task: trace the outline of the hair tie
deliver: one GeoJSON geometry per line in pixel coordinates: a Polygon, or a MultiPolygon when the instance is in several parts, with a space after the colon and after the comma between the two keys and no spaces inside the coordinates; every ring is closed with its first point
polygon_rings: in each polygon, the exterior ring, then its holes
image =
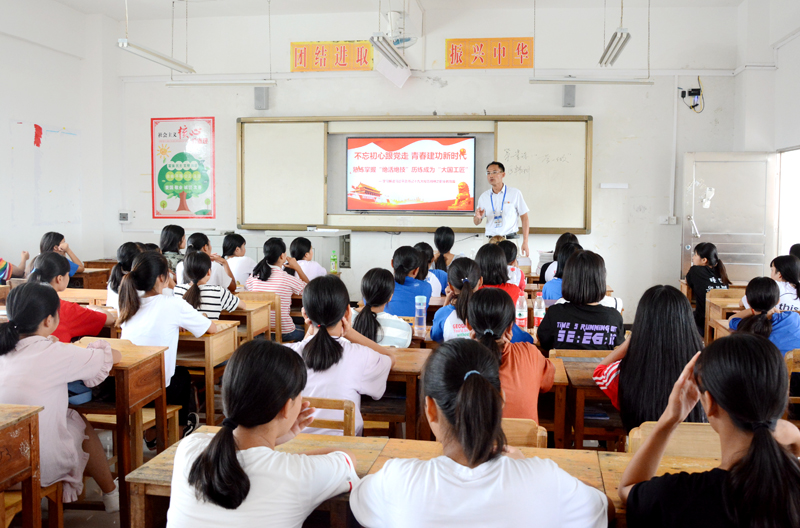
{"type": "Polygon", "coordinates": [[[481,373],[477,370],[470,370],[472,371],[468,371],[464,376],[464,382],[470,375],[475,374],[481,375],[479,374],[481,373]]]}
{"type": "Polygon", "coordinates": [[[462,279],[462,284],[464,283],[468,283],[469,281],[470,280],[466,277],[462,279]]]}
{"type": "Polygon", "coordinates": [[[7,321],[10,326],[16,331],[18,330],[18,325],[10,319],[7,321]]]}
{"type": "Polygon", "coordinates": [[[762,310],[761,309],[760,314],[765,315],[767,315],[769,311],[767,310],[762,310]]]}
{"type": "Polygon", "coordinates": [[[234,430],[239,426],[236,422],[229,418],[225,418],[222,423],[222,426],[234,430]]]}
{"type": "Polygon", "coordinates": [[[752,431],[754,432],[760,429],[765,428],[771,431],[775,429],[776,423],[775,419],[771,421],[766,421],[754,422],[750,424],[752,431]]]}

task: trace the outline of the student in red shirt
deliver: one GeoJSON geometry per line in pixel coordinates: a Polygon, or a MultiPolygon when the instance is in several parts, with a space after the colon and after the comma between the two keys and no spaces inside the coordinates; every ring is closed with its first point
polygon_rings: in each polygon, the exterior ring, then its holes
{"type": "Polygon", "coordinates": [[[522,293],[518,285],[508,283],[509,278],[507,262],[505,253],[502,248],[494,244],[486,244],[479,249],[476,255],[475,261],[479,266],[483,280],[483,284],[482,288],[496,288],[504,291],[511,297],[512,303],[515,303],[522,293]]]}
{"type": "MultiPolygon", "coordinates": [[[[97,307],[93,309],[85,308],[75,303],[60,299],[60,305],[58,326],[52,335],[58,338],[60,342],[69,343],[74,339],[85,336],[97,336],[104,326],[111,326],[115,324],[117,318],[113,313],[105,311],[97,307]]],[[[68,286],[70,269],[69,260],[55,252],[49,252],[40,255],[36,260],[36,266],[29,276],[28,281],[48,283],[58,292],[64,291],[68,286]]]]}

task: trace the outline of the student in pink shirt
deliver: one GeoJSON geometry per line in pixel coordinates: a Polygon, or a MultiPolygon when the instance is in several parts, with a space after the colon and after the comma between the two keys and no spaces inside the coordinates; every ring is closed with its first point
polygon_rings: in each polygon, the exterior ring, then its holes
{"type": "MultiPolygon", "coordinates": [[[[391,351],[366,338],[352,328],[348,292],[343,282],[337,276],[328,275],[312,280],[305,289],[303,295],[303,310],[310,323],[309,330],[303,342],[288,344],[290,348],[301,354],[308,370],[308,379],[304,395],[310,397],[351,400],[355,405],[356,434],[360,435],[364,427],[360,411],[361,395],[367,395],[377,400],[384,394],[389,373],[395,362],[395,356],[391,351]]],[[[342,412],[334,410],[320,410],[315,413],[316,418],[322,420],[339,420],[342,412]]],[[[340,430],[319,429],[311,427],[305,432],[323,434],[343,434],[340,430]]]]}

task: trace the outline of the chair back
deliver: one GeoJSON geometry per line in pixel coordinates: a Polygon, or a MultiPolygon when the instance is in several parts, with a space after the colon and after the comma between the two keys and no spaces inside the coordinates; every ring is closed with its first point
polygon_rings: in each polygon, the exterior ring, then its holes
{"type": "MultiPolygon", "coordinates": [[[[668,456],[674,456],[698,458],[721,458],[721,450],[719,436],[709,423],[681,423],[672,434],[664,454],[668,456]]],[[[657,422],[645,422],[638,427],[631,430],[629,434],[629,451],[634,454],[639,450],[646,439],[652,434],[657,422]]]]}
{"type": "Polygon", "coordinates": [[[236,293],[237,297],[246,303],[249,302],[267,302],[271,303],[271,311],[272,315],[269,333],[275,333],[275,342],[282,343],[281,307],[280,296],[274,292],[259,292],[244,291],[236,293]]]}
{"type": "Polygon", "coordinates": [[[611,350],[588,350],[566,349],[554,349],[550,351],[549,357],[552,358],[560,357],[581,358],[604,358],[610,354],[611,350]]]}
{"type": "Polygon", "coordinates": [[[741,299],[743,296],[743,291],[739,289],[713,289],[708,291],[706,295],[706,299],[741,299]]]}
{"type": "Polygon", "coordinates": [[[515,446],[545,448],[547,447],[547,430],[543,427],[539,426],[534,420],[528,419],[502,418],[502,428],[507,440],[508,445],[515,446]]]}
{"type": "Polygon", "coordinates": [[[344,400],[321,398],[308,398],[304,397],[302,401],[308,401],[313,408],[322,409],[343,410],[343,421],[331,420],[323,420],[315,419],[312,424],[315,428],[343,430],[343,436],[355,436],[355,406],[353,402],[348,400],[344,400]]]}
{"type": "Polygon", "coordinates": [[[25,283],[27,279],[19,278],[12,278],[7,281],[7,283],[10,287],[10,289],[12,289],[25,283]]]}
{"type": "MultiPolygon", "coordinates": [[[[791,386],[791,378],[793,373],[800,373],[800,349],[796,349],[788,352],[784,357],[789,377],[789,381],[791,386]]],[[[800,420],[794,419],[790,419],[789,413],[789,409],[792,405],[796,405],[800,404],[800,396],[792,396],[790,393],[789,400],[789,404],[783,416],[784,419],[788,420],[796,426],[800,426],[800,420]]]]}

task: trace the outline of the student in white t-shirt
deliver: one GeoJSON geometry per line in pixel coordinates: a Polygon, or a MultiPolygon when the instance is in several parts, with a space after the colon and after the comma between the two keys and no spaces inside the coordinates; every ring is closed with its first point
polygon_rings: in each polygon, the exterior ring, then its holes
{"type": "MultiPolygon", "coordinates": [[[[352,328],[347,287],[339,278],[331,274],[312,280],[303,291],[303,312],[308,321],[309,329],[303,341],[287,345],[303,357],[308,373],[308,382],[305,390],[306,396],[323,398],[348,400],[355,403],[356,435],[362,435],[363,421],[360,411],[361,395],[366,395],[378,400],[384,394],[389,373],[396,360],[392,351],[366,338],[352,328]]],[[[341,410],[319,410],[314,417],[324,420],[341,420],[341,410]]],[[[306,432],[312,433],[342,435],[342,430],[309,428],[306,432]]]]}
{"type": "Polygon", "coordinates": [[[123,277],[119,292],[119,312],[118,323],[121,327],[121,339],[126,339],[139,346],[168,346],[164,356],[167,389],[166,393],[167,403],[183,406],[179,412],[181,422],[187,425],[185,433],[191,432],[197,424],[197,416],[194,409],[189,372],[185,367],[176,367],[178,341],[180,329],[185,329],[196,337],[217,332],[216,325],[198,312],[180,297],[163,295],[163,290],[169,279],[169,270],[166,258],[158,252],[148,251],[140,254],[133,261],[131,271],[123,277]]]}
{"type": "Polygon", "coordinates": [[[327,499],[349,491],[358,478],[352,456],[343,451],[317,450],[306,455],[275,451],[276,446],[291,440],[311,422],[314,409],[303,403],[301,394],[306,382],[306,372],[302,359],[289,349],[271,341],[255,340],[242,345],[229,360],[222,383],[225,419],[222,428],[215,434],[192,434],[181,442],[175,455],[167,523],[168,528],[218,528],[222,526],[241,528],[271,527],[300,528],[308,515],[327,499]]]}
{"type": "Polygon", "coordinates": [[[183,261],[185,278],[189,280],[189,283],[176,286],[173,293],[181,297],[199,312],[212,320],[218,320],[222,311],[231,312],[238,308],[245,309],[247,305],[229,291],[219,286],[208,284],[211,274],[211,258],[203,252],[190,252],[183,261]]]}
{"type": "Polygon", "coordinates": [[[365,337],[383,346],[401,348],[406,348],[410,345],[412,338],[412,329],[409,323],[398,317],[384,312],[386,304],[390,301],[394,291],[394,275],[389,271],[382,268],[373,268],[366,273],[362,279],[361,285],[364,307],[358,312],[353,321],[353,328],[365,337]]]}
{"type": "MultiPolygon", "coordinates": [[[[780,299],[777,309],[781,311],[796,311],[800,310],[800,297],[798,294],[800,291],[800,259],[792,255],[777,256],[771,263],[771,278],[777,282],[780,292],[780,299]]],[[[743,307],[749,309],[750,306],[745,295],[741,301],[743,307]]]]}
{"type": "Polygon", "coordinates": [[[350,506],[358,522],[366,528],[433,527],[483,528],[488,526],[554,528],[605,528],[614,515],[613,504],[604,493],[579,481],[548,459],[526,458],[517,449],[507,446],[501,423],[503,408],[498,361],[488,349],[475,341],[456,339],[445,343],[431,353],[425,365],[422,378],[426,417],[435,436],[442,444],[442,456],[427,460],[394,458],[388,461],[377,473],[364,477],[350,494],[350,506]]]}
{"type": "MultiPolygon", "coordinates": [[[[236,292],[236,283],[232,272],[227,261],[223,258],[211,251],[210,241],[206,235],[202,233],[193,233],[187,241],[186,256],[195,251],[201,251],[209,256],[212,261],[212,275],[207,284],[221,286],[232,292],[236,292]]],[[[176,265],[176,284],[184,284],[188,282],[184,276],[184,266],[182,261],[176,265]]]]}
{"type": "Polygon", "coordinates": [[[257,264],[255,260],[246,255],[246,241],[242,235],[234,233],[225,236],[223,243],[223,252],[222,257],[226,259],[237,285],[244,286],[248,278],[257,264]]]}
{"type": "Polygon", "coordinates": [[[524,291],[527,281],[524,273],[521,269],[517,267],[517,246],[511,240],[503,240],[498,243],[498,246],[503,250],[506,257],[509,278],[507,282],[519,286],[520,291],[524,291]]]}
{"type": "Polygon", "coordinates": [[[472,296],[483,284],[479,266],[470,258],[459,258],[452,261],[448,270],[448,285],[446,289],[446,295],[444,306],[435,312],[430,334],[433,341],[442,342],[457,338],[469,338],[470,330],[466,324],[468,305],[472,296]]]}
{"type": "MultiPolygon", "coordinates": [[[[314,255],[314,251],[309,239],[302,237],[298,237],[291,242],[290,249],[290,254],[297,262],[302,269],[309,282],[317,277],[324,276],[328,274],[327,270],[321,265],[313,259],[314,255]]],[[[285,271],[291,275],[295,275],[295,271],[288,268],[285,271]]]]}
{"type": "Polygon", "coordinates": [[[427,242],[420,242],[413,247],[420,253],[422,258],[416,278],[429,283],[432,291],[431,295],[435,297],[445,295],[445,289],[447,285],[447,271],[436,269],[434,268],[435,262],[433,249],[427,242]]]}

